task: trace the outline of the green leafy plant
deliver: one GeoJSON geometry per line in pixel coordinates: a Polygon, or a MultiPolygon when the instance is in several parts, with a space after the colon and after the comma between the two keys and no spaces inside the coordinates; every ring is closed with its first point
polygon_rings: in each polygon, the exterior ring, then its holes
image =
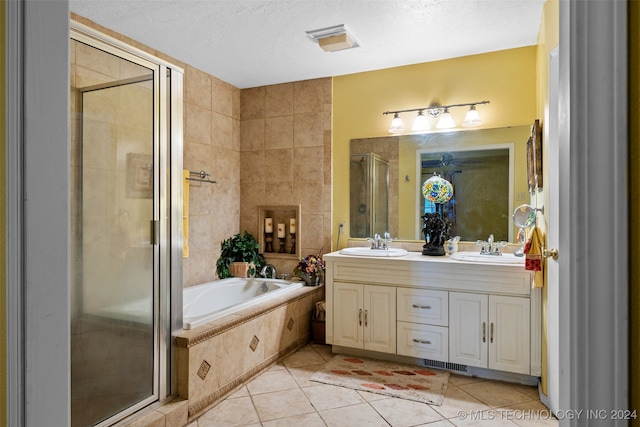
{"type": "Polygon", "coordinates": [[[243,234],[239,233],[221,243],[221,254],[216,263],[217,270],[217,274],[220,279],[226,278],[231,276],[229,267],[232,262],[247,262],[253,264],[256,271],[265,265],[265,258],[260,252],[260,246],[253,236],[245,230],[243,234]]]}

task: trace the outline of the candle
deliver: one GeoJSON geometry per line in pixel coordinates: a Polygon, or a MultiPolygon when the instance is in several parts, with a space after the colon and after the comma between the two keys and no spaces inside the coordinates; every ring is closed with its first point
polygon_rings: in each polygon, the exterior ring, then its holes
{"type": "Polygon", "coordinates": [[[273,233],[273,223],[272,218],[265,218],[265,233],[273,233]]]}
{"type": "Polygon", "coordinates": [[[277,237],[280,238],[285,238],[285,224],[281,223],[277,225],[277,237]]]}
{"type": "Polygon", "coordinates": [[[290,229],[289,233],[291,234],[295,234],[296,232],[296,220],[295,218],[291,218],[290,221],[290,229]]]}

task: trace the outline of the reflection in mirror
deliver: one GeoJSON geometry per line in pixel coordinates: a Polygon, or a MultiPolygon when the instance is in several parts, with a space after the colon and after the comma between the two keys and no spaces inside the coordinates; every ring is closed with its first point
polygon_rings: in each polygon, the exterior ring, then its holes
{"type": "MultiPolygon", "coordinates": [[[[451,223],[450,236],[460,236],[461,240],[484,240],[492,233],[497,241],[510,241],[509,214],[509,189],[512,182],[512,174],[510,168],[510,160],[513,144],[501,144],[445,151],[433,151],[429,149],[419,149],[417,157],[420,180],[416,183],[421,187],[423,183],[435,174],[447,180],[453,187],[453,197],[447,202],[442,204],[441,216],[451,223]]],[[[428,213],[437,212],[437,205],[424,198],[420,191],[417,204],[418,216],[428,213]]],[[[420,238],[421,222],[415,234],[416,238],[420,238]]]]}
{"type": "MultiPolygon", "coordinates": [[[[531,133],[531,125],[502,128],[474,130],[355,139],[351,140],[350,153],[375,153],[387,161],[389,169],[388,202],[388,230],[394,238],[411,241],[423,241],[421,217],[424,213],[425,200],[421,193],[421,185],[433,172],[453,174],[456,228],[451,236],[459,235],[466,241],[486,240],[490,233],[497,239],[515,242],[518,229],[513,224],[512,213],[515,206],[529,201],[527,182],[526,143],[531,133]],[[472,176],[472,169],[482,170],[486,180],[482,186],[480,180],[471,178],[466,185],[461,177],[472,176]],[[502,157],[502,166],[494,165],[495,157],[502,157]],[[422,155],[426,163],[424,169],[422,155]]],[[[350,220],[351,238],[371,237],[371,225],[360,228],[357,235],[350,220]]],[[[352,209],[351,214],[353,219],[353,196],[351,196],[352,209]]]]}
{"type": "Polygon", "coordinates": [[[382,235],[389,230],[388,218],[389,164],[379,154],[371,153],[363,153],[359,154],[351,154],[350,163],[350,228],[353,236],[362,237],[372,237],[377,233],[382,235]]]}

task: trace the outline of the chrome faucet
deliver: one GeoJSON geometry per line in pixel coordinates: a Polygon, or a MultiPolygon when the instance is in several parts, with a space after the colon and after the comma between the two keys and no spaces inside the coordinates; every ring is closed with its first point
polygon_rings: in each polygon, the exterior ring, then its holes
{"type": "Polygon", "coordinates": [[[261,270],[260,274],[264,277],[267,277],[266,273],[269,268],[271,272],[270,278],[272,279],[276,279],[277,275],[276,267],[274,265],[270,264],[265,264],[261,270]]]}
{"type": "Polygon", "coordinates": [[[500,247],[502,246],[506,246],[506,242],[501,241],[497,243],[494,238],[493,234],[490,234],[487,241],[478,240],[476,243],[477,246],[481,246],[480,255],[502,255],[500,247]]]}
{"type": "Polygon", "coordinates": [[[371,243],[371,250],[385,250],[389,249],[388,245],[392,240],[390,233],[387,230],[384,234],[384,237],[381,237],[379,233],[375,233],[374,238],[367,238],[367,241],[371,243]]]}

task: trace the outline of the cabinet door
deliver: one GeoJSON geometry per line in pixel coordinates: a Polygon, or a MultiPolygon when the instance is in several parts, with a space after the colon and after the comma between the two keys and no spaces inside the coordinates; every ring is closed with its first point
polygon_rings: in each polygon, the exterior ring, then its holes
{"type": "Polygon", "coordinates": [[[395,287],[364,285],[364,348],[368,350],[390,353],[396,353],[396,291],[395,287]]]}
{"type": "Polygon", "coordinates": [[[489,368],[516,373],[530,374],[530,300],[525,298],[490,295],[489,300],[489,368]]]}
{"type": "Polygon", "coordinates": [[[363,297],[363,285],[344,283],[334,283],[334,296],[333,301],[334,311],[333,316],[334,340],[333,344],[347,347],[358,348],[363,348],[363,338],[364,310],[362,305],[363,297]]]}
{"type": "Polygon", "coordinates": [[[487,309],[488,301],[488,295],[449,292],[450,314],[449,329],[449,361],[470,366],[483,367],[488,367],[488,329],[488,313],[487,309]]]}

